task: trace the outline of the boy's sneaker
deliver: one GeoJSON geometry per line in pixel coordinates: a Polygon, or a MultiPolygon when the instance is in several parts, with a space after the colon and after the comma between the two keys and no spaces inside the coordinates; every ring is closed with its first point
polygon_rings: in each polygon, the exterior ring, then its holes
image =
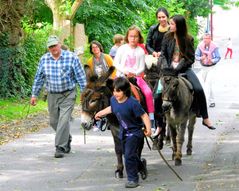
{"type": "Polygon", "coordinates": [[[139,186],[139,183],[137,182],[132,181],[128,181],[125,185],[125,188],[135,188],[139,186]]]}

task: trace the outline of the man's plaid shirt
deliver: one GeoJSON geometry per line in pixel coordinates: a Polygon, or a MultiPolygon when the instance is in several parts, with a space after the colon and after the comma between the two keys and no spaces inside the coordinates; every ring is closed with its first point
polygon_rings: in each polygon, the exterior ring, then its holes
{"type": "Polygon", "coordinates": [[[45,83],[47,91],[53,93],[60,93],[65,91],[74,89],[77,83],[79,84],[81,91],[85,88],[86,84],[86,78],[84,70],[77,56],[73,53],[69,51],[61,50],[61,55],[58,60],[55,60],[49,52],[42,56],[40,60],[36,75],[35,76],[34,82],[32,90],[32,96],[38,96],[44,83],[45,83]]]}

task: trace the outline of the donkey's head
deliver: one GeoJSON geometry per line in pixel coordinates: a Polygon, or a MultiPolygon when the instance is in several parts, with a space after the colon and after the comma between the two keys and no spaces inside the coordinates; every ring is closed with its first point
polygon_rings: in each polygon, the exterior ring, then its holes
{"type": "Polygon", "coordinates": [[[178,97],[178,92],[179,80],[177,75],[175,72],[168,70],[164,70],[162,73],[161,81],[163,89],[162,90],[162,99],[163,101],[162,108],[164,112],[168,112],[172,107],[175,102],[177,101],[178,97]]]}
{"type": "Polygon", "coordinates": [[[99,111],[109,106],[109,102],[110,98],[112,95],[112,88],[113,80],[109,79],[109,76],[113,73],[114,69],[114,67],[113,66],[109,68],[108,72],[103,75],[99,78],[95,75],[92,75],[88,67],[89,66],[85,66],[85,70],[87,78],[87,85],[85,89],[81,94],[81,104],[82,108],[81,115],[81,124],[84,129],[90,130],[92,127],[94,123],[94,115],[99,111]]]}

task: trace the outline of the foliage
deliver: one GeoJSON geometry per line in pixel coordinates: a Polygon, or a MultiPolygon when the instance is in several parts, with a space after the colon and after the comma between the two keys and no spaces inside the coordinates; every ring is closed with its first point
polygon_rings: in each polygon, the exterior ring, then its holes
{"type": "Polygon", "coordinates": [[[28,24],[23,22],[22,25],[25,31],[25,37],[18,46],[12,48],[9,44],[9,36],[7,33],[3,33],[0,37],[0,63],[1,61],[0,68],[0,97],[3,98],[15,97],[22,98],[30,95],[33,79],[40,56],[46,51],[45,42],[51,28],[49,25],[41,29],[32,29],[28,24]]]}
{"type": "MultiPolygon", "coordinates": [[[[190,21],[189,23],[197,24],[192,20],[196,20],[196,16],[207,16],[210,12],[208,0],[196,0],[186,1],[170,0],[160,0],[162,1],[154,0],[140,0],[136,1],[132,0],[125,0],[121,1],[113,0],[85,0],[79,9],[76,16],[75,22],[85,23],[86,34],[89,36],[89,41],[96,40],[100,41],[103,45],[107,53],[112,45],[112,38],[114,34],[118,33],[125,34],[127,29],[130,25],[134,24],[138,25],[141,29],[145,38],[147,34],[149,27],[157,22],[156,20],[155,13],[158,7],[166,7],[171,15],[178,14],[182,14],[186,16],[190,21]]],[[[197,27],[191,27],[196,31],[197,27]]]]}
{"type": "Polygon", "coordinates": [[[183,3],[184,6],[182,7],[188,12],[187,14],[189,18],[196,18],[198,16],[207,17],[210,12],[211,8],[210,10],[210,5],[208,0],[182,0],[181,3],[183,3]]]}
{"type": "Polygon", "coordinates": [[[142,0],[135,1],[133,0],[124,0],[120,1],[116,0],[103,0],[105,1],[97,0],[85,0],[76,13],[75,22],[83,23],[85,24],[86,34],[88,35],[89,41],[96,40],[100,41],[103,45],[106,53],[108,52],[113,43],[112,39],[115,33],[125,34],[127,29],[127,28],[133,24],[135,24],[141,27],[144,27],[142,20],[139,13],[149,8],[146,3],[142,0]]]}
{"type": "Polygon", "coordinates": [[[6,33],[2,33],[0,37],[0,63],[1,61],[0,68],[0,97],[4,98],[5,97],[19,96],[19,97],[27,95],[27,94],[29,90],[29,84],[26,83],[27,78],[28,80],[29,75],[27,72],[27,67],[23,61],[26,55],[26,53],[23,48],[19,46],[11,47],[9,43],[9,35],[6,33]]]}
{"type": "Polygon", "coordinates": [[[62,15],[70,15],[71,9],[71,1],[69,0],[60,0],[59,2],[58,0],[58,4],[61,16],[62,15]]]}
{"type": "Polygon", "coordinates": [[[40,100],[37,105],[33,107],[29,105],[29,100],[8,99],[0,99],[0,109],[1,107],[0,114],[0,121],[2,122],[6,122],[25,118],[29,115],[40,112],[45,111],[46,111],[47,107],[46,108],[47,103],[40,100]]]}
{"type": "Polygon", "coordinates": [[[141,18],[143,19],[144,23],[144,27],[143,32],[144,36],[146,36],[151,25],[159,23],[158,22],[156,16],[156,11],[159,9],[157,8],[163,7],[167,9],[170,15],[168,16],[170,17],[176,14],[180,14],[184,15],[185,11],[182,7],[184,5],[176,0],[171,0],[170,3],[166,0],[159,1],[157,0],[148,0],[148,2],[147,3],[150,8],[150,9],[141,13],[141,18]]]}
{"type": "Polygon", "coordinates": [[[53,23],[53,15],[50,9],[44,2],[44,0],[37,0],[39,1],[34,1],[34,5],[31,10],[31,17],[27,17],[28,23],[33,29],[39,27],[39,25],[44,26],[47,22],[48,24],[53,23]]]}

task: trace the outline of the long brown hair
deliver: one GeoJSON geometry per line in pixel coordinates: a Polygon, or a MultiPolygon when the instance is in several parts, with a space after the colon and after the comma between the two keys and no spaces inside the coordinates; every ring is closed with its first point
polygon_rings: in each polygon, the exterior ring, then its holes
{"type": "Polygon", "coordinates": [[[137,43],[144,43],[144,39],[142,35],[142,33],[139,27],[135,25],[131,25],[133,26],[129,27],[126,33],[125,38],[125,42],[128,43],[129,43],[128,39],[129,31],[134,30],[136,30],[138,32],[139,36],[139,42],[137,43]]]}

